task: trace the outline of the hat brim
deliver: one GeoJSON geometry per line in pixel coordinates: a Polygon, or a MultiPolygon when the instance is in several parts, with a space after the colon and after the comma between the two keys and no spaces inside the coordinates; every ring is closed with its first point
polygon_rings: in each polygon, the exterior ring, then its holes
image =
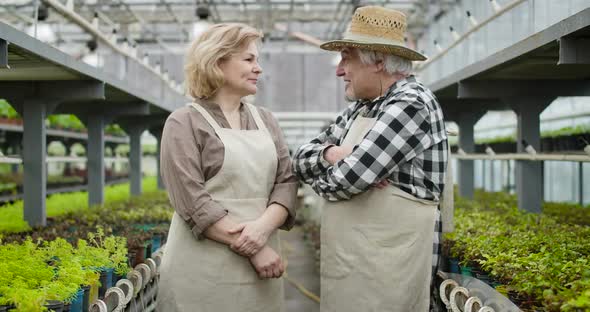
{"type": "Polygon", "coordinates": [[[343,39],[339,40],[334,40],[326,42],[320,45],[320,48],[325,50],[332,51],[340,51],[346,47],[352,47],[362,49],[382,52],[399,56],[412,61],[423,61],[428,60],[426,56],[418,52],[404,46],[394,44],[390,44],[372,43],[353,40],[346,40],[343,39]]]}

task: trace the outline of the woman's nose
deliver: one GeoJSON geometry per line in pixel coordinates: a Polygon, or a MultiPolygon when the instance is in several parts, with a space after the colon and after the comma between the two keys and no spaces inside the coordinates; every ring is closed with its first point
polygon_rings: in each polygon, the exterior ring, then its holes
{"type": "Polygon", "coordinates": [[[260,74],[262,73],[262,69],[260,65],[258,64],[256,64],[253,69],[253,72],[260,74]]]}

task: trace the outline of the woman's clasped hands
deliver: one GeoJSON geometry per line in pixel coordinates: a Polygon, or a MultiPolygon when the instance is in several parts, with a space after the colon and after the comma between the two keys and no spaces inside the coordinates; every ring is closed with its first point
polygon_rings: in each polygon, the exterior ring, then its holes
{"type": "Polygon", "coordinates": [[[279,254],[270,247],[266,245],[269,237],[273,231],[272,227],[265,225],[263,221],[259,219],[257,220],[244,222],[229,230],[229,234],[239,235],[230,246],[233,251],[241,255],[249,258],[251,263],[261,279],[276,278],[281,277],[285,270],[285,266],[279,254]]]}

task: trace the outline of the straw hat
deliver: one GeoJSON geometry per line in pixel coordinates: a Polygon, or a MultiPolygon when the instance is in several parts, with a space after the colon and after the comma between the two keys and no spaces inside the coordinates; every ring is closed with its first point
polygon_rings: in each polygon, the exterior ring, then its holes
{"type": "Polygon", "coordinates": [[[422,61],[426,60],[426,56],[412,49],[408,48],[404,42],[404,36],[407,26],[406,21],[406,17],[402,12],[377,6],[367,6],[356,9],[350,25],[348,29],[344,34],[343,39],[329,41],[322,44],[320,48],[331,51],[339,51],[346,47],[354,47],[362,49],[378,51],[393,54],[414,61],[422,61]]]}

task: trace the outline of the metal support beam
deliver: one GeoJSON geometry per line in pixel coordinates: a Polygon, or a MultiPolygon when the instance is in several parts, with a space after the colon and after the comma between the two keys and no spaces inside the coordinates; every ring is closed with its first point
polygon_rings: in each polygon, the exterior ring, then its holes
{"type": "MultiPolygon", "coordinates": [[[[465,153],[472,153],[475,151],[474,132],[474,126],[477,122],[485,113],[484,111],[480,111],[476,112],[464,112],[458,115],[456,121],[459,127],[459,146],[465,153]]],[[[458,177],[459,193],[461,197],[473,199],[474,193],[474,160],[458,160],[458,177]]]]}
{"type": "Polygon", "coordinates": [[[488,99],[507,98],[526,97],[530,96],[537,97],[578,96],[590,96],[590,81],[582,80],[479,80],[477,81],[467,81],[459,82],[458,87],[458,98],[463,99],[488,99]]]}
{"type": "Polygon", "coordinates": [[[46,135],[45,120],[47,116],[52,113],[59,104],[74,101],[104,100],[105,83],[88,81],[43,81],[41,82],[7,82],[0,84],[0,93],[11,102],[14,107],[23,117],[23,158],[24,184],[23,188],[24,210],[24,219],[32,226],[46,226],[46,208],[45,204],[46,190],[46,135]]]}
{"type": "Polygon", "coordinates": [[[129,136],[130,142],[130,161],[131,195],[137,195],[141,194],[141,180],[142,176],[141,167],[141,159],[142,155],[140,138],[143,131],[155,126],[163,126],[168,114],[156,114],[145,116],[139,116],[141,120],[137,118],[138,116],[125,116],[119,118],[115,121],[126,131],[129,136]]]}
{"type": "Polygon", "coordinates": [[[0,68],[10,68],[8,62],[8,47],[9,43],[5,40],[4,39],[0,39],[0,68]]]}
{"type": "MultiPolygon", "coordinates": [[[[0,83],[0,93],[2,97],[8,100],[17,112],[22,115],[22,104],[25,98],[29,98],[44,99],[51,102],[55,106],[63,103],[101,100],[105,100],[105,85],[103,82],[89,81],[38,81],[16,82],[9,81],[0,83]]],[[[55,108],[54,106],[51,110],[52,112],[55,108]]]]}
{"type": "Polygon", "coordinates": [[[575,64],[590,64],[590,53],[587,52],[590,50],[590,38],[565,37],[559,38],[559,58],[558,65],[575,64]]]}
{"type": "Polygon", "coordinates": [[[142,157],[141,142],[141,135],[145,128],[141,126],[136,125],[134,126],[130,126],[126,128],[128,134],[130,139],[130,149],[129,153],[130,169],[130,187],[131,195],[140,195],[142,192],[142,178],[141,161],[142,157]]]}
{"type": "MultiPolygon", "coordinates": [[[[517,153],[526,153],[526,147],[529,145],[537,151],[540,151],[540,113],[556,98],[538,97],[526,97],[522,98],[513,98],[505,100],[512,106],[517,115],[517,153]]],[[[536,213],[540,213],[542,209],[543,193],[543,168],[542,163],[533,161],[521,160],[517,160],[515,169],[516,175],[516,186],[518,201],[518,206],[520,210],[536,213]]]]}
{"type": "Polygon", "coordinates": [[[60,105],[55,112],[57,114],[74,114],[81,118],[88,116],[99,114],[108,119],[112,119],[119,116],[132,115],[146,115],[150,113],[149,104],[144,102],[131,103],[123,102],[110,102],[98,101],[100,102],[88,103],[83,103],[77,102],[60,105]]]}
{"type": "Polygon", "coordinates": [[[90,206],[104,203],[105,172],[104,151],[104,132],[105,120],[103,116],[99,115],[89,116],[86,123],[88,131],[87,156],[88,158],[87,166],[88,178],[88,202],[90,206]]]}
{"type": "Polygon", "coordinates": [[[21,104],[24,123],[23,144],[23,153],[24,183],[23,187],[24,211],[24,218],[31,227],[46,225],[46,206],[45,202],[46,194],[46,138],[45,119],[48,113],[48,105],[40,99],[27,99],[21,104]]]}

